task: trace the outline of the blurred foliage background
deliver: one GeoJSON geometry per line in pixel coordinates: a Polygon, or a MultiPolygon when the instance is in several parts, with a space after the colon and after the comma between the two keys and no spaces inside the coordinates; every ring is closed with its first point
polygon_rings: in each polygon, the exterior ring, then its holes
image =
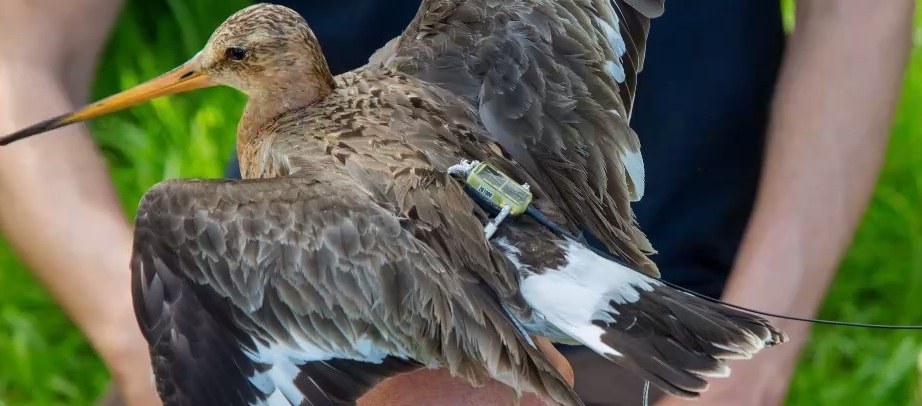
{"type": "MultiPolygon", "coordinates": [[[[867,322],[922,324],[922,217],[922,29],[917,25],[913,52],[884,170],[868,211],[821,311],[822,318],[867,322]]],[[[233,147],[235,129],[245,98],[232,90],[219,88],[155,101],[91,123],[94,133],[106,155],[127,214],[133,216],[138,200],[146,189],[164,178],[191,177],[221,177],[233,147]]],[[[108,385],[108,375],[89,345],[4,243],[0,242],[0,406],[91,405],[108,385]]],[[[879,331],[817,326],[797,369],[787,405],[922,405],[922,335],[918,332],[879,331]]],[[[170,69],[196,52],[219,23],[230,14],[249,3],[245,0],[154,0],[145,2],[129,0],[99,68],[94,94],[99,97],[122,90],[170,69]]],[[[790,25],[791,0],[783,1],[790,25]]]]}

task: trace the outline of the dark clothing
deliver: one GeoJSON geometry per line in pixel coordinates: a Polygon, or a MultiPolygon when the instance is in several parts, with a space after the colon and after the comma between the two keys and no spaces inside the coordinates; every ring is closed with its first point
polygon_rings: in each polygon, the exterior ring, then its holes
{"type": "Polygon", "coordinates": [[[760,174],[767,115],[784,44],[784,36],[779,2],[753,1],[698,0],[667,2],[665,14],[651,23],[644,69],[640,75],[631,124],[638,134],[646,169],[646,194],[634,207],[640,226],[660,253],[653,257],[665,279],[714,297],[721,294],[751,210],[760,174]]]}
{"type": "Polygon", "coordinates": [[[421,0],[284,0],[273,2],[296,10],[305,18],[317,37],[331,70],[334,75],[349,71],[365,64],[373,53],[391,39],[400,35],[414,17],[420,6],[421,0]]]}
{"type": "MultiPolygon", "coordinates": [[[[644,71],[640,75],[631,125],[640,136],[646,169],[646,194],[634,207],[640,225],[660,254],[653,257],[666,279],[716,298],[721,294],[751,210],[760,173],[767,113],[781,57],[784,40],[779,3],[767,1],[698,0],[669,2],[664,15],[652,22],[644,71]]],[[[276,2],[299,11],[313,28],[335,75],[363,65],[375,50],[400,33],[418,10],[419,0],[293,0],[276,2]]],[[[643,382],[582,347],[563,349],[576,370],[579,391],[589,405],[639,405],[643,382]],[[613,391],[613,381],[622,383],[613,391]]],[[[231,174],[240,177],[235,161],[231,174]]]]}

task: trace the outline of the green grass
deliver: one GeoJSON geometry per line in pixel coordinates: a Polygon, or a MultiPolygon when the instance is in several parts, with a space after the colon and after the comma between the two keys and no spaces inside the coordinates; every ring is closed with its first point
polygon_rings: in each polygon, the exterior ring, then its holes
{"type": "MultiPolygon", "coordinates": [[[[922,90],[922,30],[919,30],[883,173],[867,213],[820,313],[825,318],[881,323],[922,323],[922,278],[922,90]]],[[[127,214],[133,216],[138,199],[148,187],[165,178],[190,177],[220,177],[233,147],[233,134],[244,101],[241,95],[227,89],[217,89],[163,99],[93,122],[94,133],[106,155],[127,214]]],[[[108,376],[88,344],[5,245],[0,244],[0,406],[89,405],[98,397],[108,382],[108,376]]],[[[918,371],[922,347],[922,333],[864,330],[818,326],[798,368],[787,404],[801,406],[842,404],[873,405],[922,405],[922,380],[918,371]]],[[[159,0],[144,2],[130,0],[104,57],[94,94],[103,96],[146,80],[180,63],[195,52],[224,17],[248,3],[244,0],[220,1],[159,0]]]]}

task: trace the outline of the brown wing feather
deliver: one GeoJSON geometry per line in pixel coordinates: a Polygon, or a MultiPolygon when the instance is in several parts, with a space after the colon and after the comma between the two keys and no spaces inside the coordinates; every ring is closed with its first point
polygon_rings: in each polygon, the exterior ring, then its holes
{"type": "MultiPolygon", "coordinates": [[[[482,233],[487,216],[464,191],[461,183],[448,177],[445,170],[463,159],[489,161],[520,181],[534,184],[523,169],[497,153],[498,147],[486,137],[475,113],[454,94],[402,74],[395,75],[374,70],[362,70],[337,77],[337,90],[329,97],[298,114],[294,114],[276,123],[280,131],[287,129],[291,132],[273,139],[270,154],[287,163],[286,173],[322,172],[334,167],[349,173],[352,182],[374,192],[379,200],[391,202],[400,217],[407,219],[405,226],[453,267],[467,270],[486,283],[509,307],[521,304],[516,273],[502,254],[490,245],[482,233]]],[[[575,231],[548,201],[539,185],[532,187],[537,205],[562,226],[575,231]]]]}
{"type": "MultiPolygon", "coordinates": [[[[272,367],[260,348],[273,347],[273,354],[288,354],[287,362],[302,359],[298,376],[290,376],[300,394],[320,403],[349,404],[367,390],[376,380],[419,364],[441,365],[476,384],[491,376],[510,374],[518,382],[566,405],[581,403],[538,351],[530,347],[501,307],[495,295],[471,273],[452,268],[431,249],[402,226],[395,209],[382,204],[338,171],[325,171],[313,178],[293,177],[245,181],[169,181],[152,188],[141,202],[136,221],[136,238],[132,265],[135,308],[142,331],[150,344],[159,390],[167,405],[257,405],[275,390],[260,373],[272,367]],[[336,361],[317,365],[310,357],[332,356],[336,361]],[[360,368],[372,376],[343,376],[360,368]],[[372,362],[372,369],[357,367],[360,362],[372,362]]],[[[280,392],[285,383],[273,381],[280,392]]]]}
{"type": "Polygon", "coordinates": [[[374,56],[372,61],[392,67],[459,94],[479,111],[480,118],[490,133],[568,213],[570,220],[587,228],[613,252],[657,275],[656,266],[644,255],[654,251],[635,222],[629,201],[639,199],[643,192],[643,167],[637,136],[628,125],[638,73],[642,70],[649,18],[662,12],[662,0],[480,0],[470,1],[434,0],[425,2],[405,33],[374,56]]]}

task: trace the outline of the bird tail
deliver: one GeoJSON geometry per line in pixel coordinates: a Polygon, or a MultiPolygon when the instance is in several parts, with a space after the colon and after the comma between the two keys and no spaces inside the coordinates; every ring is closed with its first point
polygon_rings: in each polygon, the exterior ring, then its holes
{"type": "Polygon", "coordinates": [[[707,378],[728,376],[730,372],[726,359],[747,359],[765,348],[787,341],[787,336],[763,318],[703,299],[670,287],[657,280],[599,256],[581,244],[567,242],[567,264],[558,269],[528,276],[522,282],[522,295],[547,323],[564,335],[561,340],[579,342],[606,358],[625,367],[671,395],[689,398],[697,397],[708,388],[707,378]]]}

